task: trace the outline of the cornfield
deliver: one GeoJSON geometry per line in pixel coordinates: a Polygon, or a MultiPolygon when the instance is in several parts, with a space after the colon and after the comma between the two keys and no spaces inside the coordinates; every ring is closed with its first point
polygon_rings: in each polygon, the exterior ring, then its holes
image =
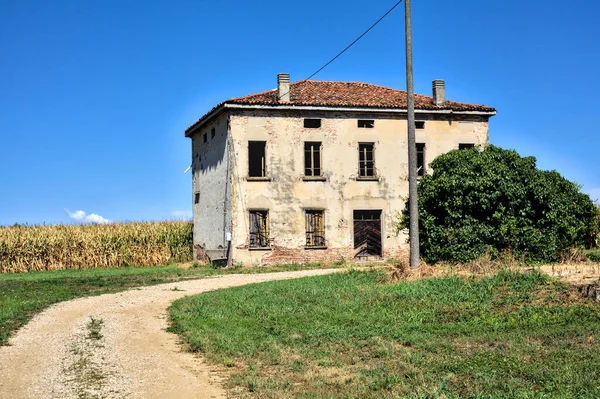
{"type": "Polygon", "coordinates": [[[173,222],[144,222],[117,223],[104,225],[96,224],[72,225],[48,225],[0,227],[0,273],[89,268],[102,268],[132,266],[151,266],[192,260],[192,222],[175,221],[173,222]]]}

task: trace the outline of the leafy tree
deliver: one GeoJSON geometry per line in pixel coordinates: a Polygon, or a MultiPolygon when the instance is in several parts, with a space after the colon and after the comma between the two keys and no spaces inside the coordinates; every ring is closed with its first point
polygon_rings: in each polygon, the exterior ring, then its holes
{"type": "Polygon", "coordinates": [[[597,205],[596,224],[596,236],[594,240],[593,241],[592,246],[599,248],[600,246],[600,204],[597,205]]]}
{"type": "MultiPolygon", "coordinates": [[[[423,176],[418,185],[419,201],[420,248],[422,256],[427,262],[448,261],[466,262],[477,258],[487,252],[494,257],[506,251],[529,262],[558,260],[560,252],[572,247],[589,247],[593,245],[598,229],[596,219],[597,210],[590,197],[580,191],[580,186],[563,178],[558,172],[537,170],[535,157],[521,157],[515,150],[505,150],[495,146],[489,146],[483,150],[476,148],[452,151],[436,158],[430,165],[433,169],[433,174],[423,176]]],[[[409,222],[407,202],[398,229],[408,228],[409,222]]]]}

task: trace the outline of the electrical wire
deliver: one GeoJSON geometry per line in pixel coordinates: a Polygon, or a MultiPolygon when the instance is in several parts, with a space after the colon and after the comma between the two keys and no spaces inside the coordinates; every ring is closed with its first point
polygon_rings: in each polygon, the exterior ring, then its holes
{"type": "Polygon", "coordinates": [[[351,43],[339,53],[306,79],[303,81],[309,80],[329,65],[344,53],[356,43],[385,18],[389,14],[404,0],[400,0],[393,6],[381,17],[365,31],[351,43]]]}
{"type": "MultiPolygon", "coordinates": [[[[343,54],[361,39],[371,30],[377,25],[398,6],[403,0],[400,0],[396,3],[384,14],[373,24],[352,42],[340,52],[308,77],[295,83],[298,83],[306,81],[310,79],[316,75],[324,69],[343,54]]],[[[278,100],[285,95],[290,92],[284,93],[280,96],[278,96],[278,100]]]]}

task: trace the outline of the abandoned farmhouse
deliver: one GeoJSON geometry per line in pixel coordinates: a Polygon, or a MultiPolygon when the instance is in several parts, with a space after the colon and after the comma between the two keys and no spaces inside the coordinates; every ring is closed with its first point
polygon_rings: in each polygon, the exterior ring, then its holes
{"type": "MultiPolygon", "coordinates": [[[[359,258],[366,259],[394,257],[407,250],[406,235],[395,235],[394,225],[408,194],[408,168],[406,92],[376,85],[356,82],[302,81],[290,83],[289,74],[278,74],[276,89],[225,101],[217,105],[184,132],[192,141],[192,185],[194,255],[196,259],[251,264],[285,263],[359,258]]],[[[444,81],[434,80],[432,96],[415,95],[416,140],[419,176],[430,172],[428,164],[439,155],[448,151],[488,144],[488,119],[497,112],[490,107],[446,100],[444,81]]]]}

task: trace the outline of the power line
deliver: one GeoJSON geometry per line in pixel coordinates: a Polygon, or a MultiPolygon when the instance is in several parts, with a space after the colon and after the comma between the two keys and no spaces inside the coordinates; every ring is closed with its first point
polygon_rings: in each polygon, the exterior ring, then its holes
{"type": "Polygon", "coordinates": [[[404,0],[400,0],[393,6],[381,17],[372,25],[357,38],[339,53],[306,79],[303,80],[308,80],[317,74],[325,68],[344,53],[356,43],[363,37],[378,24],[400,4],[404,0]]]}
{"type": "MultiPolygon", "coordinates": [[[[308,77],[299,81],[297,83],[306,81],[312,78],[329,65],[349,49],[355,44],[371,30],[377,25],[389,14],[404,0],[400,0],[396,3],[384,14],[373,24],[352,42],[334,57],[321,67],[315,72],[308,77]]],[[[283,96],[290,92],[284,93],[280,96],[278,96],[278,100],[283,96]]]]}

